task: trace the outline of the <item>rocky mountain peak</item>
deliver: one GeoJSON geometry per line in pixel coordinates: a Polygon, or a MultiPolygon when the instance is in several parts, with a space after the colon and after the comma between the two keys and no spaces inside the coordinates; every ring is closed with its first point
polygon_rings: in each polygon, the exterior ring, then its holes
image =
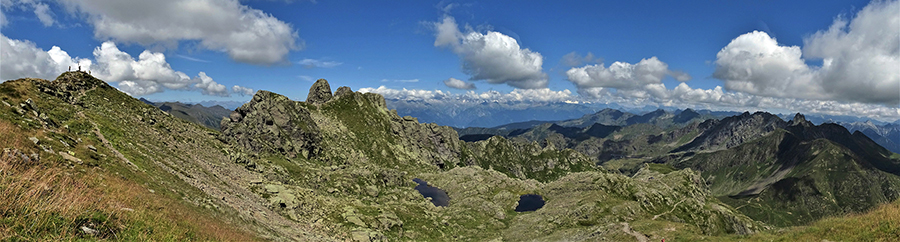
{"type": "Polygon", "coordinates": [[[319,79],[311,86],[306,102],[312,104],[318,105],[330,101],[333,97],[331,89],[329,83],[324,79],[319,79]]]}
{"type": "Polygon", "coordinates": [[[34,82],[40,91],[60,98],[70,103],[72,103],[86,91],[97,88],[112,88],[107,83],[94,77],[88,73],[83,71],[69,71],[62,74],[53,81],[40,80],[34,82]]]}
{"type": "Polygon", "coordinates": [[[795,126],[800,125],[808,127],[813,125],[812,124],[812,123],[806,120],[804,115],[800,114],[802,113],[797,113],[791,121],[789,122],[789,126],[795,126]]]}
{"type": "Polygon", "coordinates": [[[334,98],[338,98],[346,95],[353,92],[350,87],[345,86],[341,86],[336,90],[334,94],[334,98]]]}
{"type": "Polygon", "coordinates": [[[54,82],[59,86],[64,87],[72,87],[69,89],[86,90],[91,89],[96,87],[105,86],[109,85],[105,82],[96,78],[90,74],[86,72],[82,71],[68,71],[70,72],[65,72],[56,78],[54,82]]]}
{"type": "MultiPolygon", "coordinates": [[[[254,152],[268,152],[284,154],[290,157],[302,156],[308,158],[316,155],[320,149],[321,138],[319,128],[310,115],[310,112],[285,96],[260,89],[254,96],[251,101],[238,108],[226,118],[221,120],[222,139],[237,144],[254,152]]],[[[327,90],[327,82],[324,86],[327,90]]]]}
{"type": "Polygon", "coordinates": [[[700,116],[700,114],[693,110],[689,108],[687,109],[686,109],[674,116],[673,121],[673,122],[678,123],[685,123],[696,118],[700,116]]]}
{"type": "Polygon", "coordinates": [[[705,122],[700,126],[711,126],[694,140],[687,144],[676,149],[675,151],[696,150],[717,150],[730,148],[741,144],[747,141],[755,139],[766,135],[777,129],[786,127],[788,124],[776,116],[766,112],[757,112],[752,114],[745,112],[740,115],[725,118],[717,122],[705,122]]]}

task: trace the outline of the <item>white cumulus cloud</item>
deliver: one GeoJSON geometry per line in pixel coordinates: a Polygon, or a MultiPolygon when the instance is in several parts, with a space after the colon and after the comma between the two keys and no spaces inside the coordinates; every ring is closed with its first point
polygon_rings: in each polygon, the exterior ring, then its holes
{"type": "Polygon", "coordinates": [[[780,46],[775,39],[764,32],[756,31],[739,36],[733,40],[717,53],[716,68],[713,76],[724,81],[726,89],[758,95],[777,97],[791,97],[817,99],[825,98],[825,94],[820,83],[815,70],[807,65],[801,57],[802,52],[799,46],[780,46]]]}
{"type": "Polygon", "coordinates": [[[671,76],[680,81],[686,81],[690,79],[690,76],[682,72],[670,70],[667,64],[659,60],[655,56],[648,59],[643,59],[637,63],[633,64],[622,62],[614,62],[609,67],[605,67],[602,63],[598,64],[572,68],[566,72],[568,80],[574,83],[578,88],[615,88],[624,91],[638,89],[642,89],[649,85],[661,84],[666,75],[671,76]]]}
{"type": "MultiPolygon", "coordinates": [[[[168,89],[175,90],[199,90],[203,95],[230,96],[228,89],[223,85],[216,82],[204,72],[200,72],[197,77],[192,78],[182,72],[173,70],[167,61],[164,54],[145,50],[135,59],[129,54],[118,49],[114,42],[108,41],[103,43],[93,51],[94,59],[71,57],[67,52],[56,46],[47,51],[42,50],[30,41],[10,39],[0,33],[0,58],[5,61],[0,62],[0,79],[7,80],[28,77],[47,79],[55,79],[59,74],[69,70],[78,70],[91,71],[91,74],[102,80],[112,83],[117,83],[118,88],[129,95],[138,96],[161,92],[168,89]]],[[[252,93],[252,89],[236,86],[231,91],[240,94],[252,93]]]]}
{"type": "Polygon", "coordinates": [[[869,103],[877,103],[895,106],[900,105],[900,37],[900,2],[896,1],[874,1],[860,11],[849,21],[841,17],[836,18],[830,28],[816,33],[804,39],[804,47],[779,45],[776,39],[763,32],[756,31],[742,35],[734,39],[717,54],[716,69],[713,77],[724,80],[726,89],[771,97],[783,97],[829,101],[827,100],[869,103]],[[822,60],[822,66],[806,65],[807,60],[822,60]]]}
{"type": "Polygon", "coordinates": [[[121,82],[119,85],[120,90],[134,96],[138,96],[161,92],[165,89],[186,89],[195,82],[185,73],[173,70],[167,62],[164,54],[146,50],[141,53],[136,60],[129,54],[118,49],[114,42],[108,41],[101,44],[101,46],[94,49],[93,53],[96,61],[93,74],[99,78],[108,82],[121,82]]]}
{"type": "Polygon", "coordinates": [[[271,64],[284,63],[290,50],[299,50],[304,44],[292,26],[262,11],[243,5],[237,0],[158,0],[154,1],[132,0],[61,0],[70,12],[77,16],[84,16],[94,28],[95,37],[99,39],[110,39],[126,43],[136,43],[146,46],[160,46],[172,48],[177,47],[179,41],[198,41],[201,47],[215,51],[223,51],[236,61],[255,64],[271,64]]]}
{"type": "Polygon", "coordinates": [[[91,60],[83,58],[71,58],[68,53],[54,45],[49,51],[45,51],[37,47],[34,43],[27,40],[22,40],[10,39],[0,33],[0,57],[3,61],[0,64],[0,79],[6,80],[30,77],[46,79],[54,79],[60,74],[68,70],[68,68],[77,68],[79,65],[86,69],[90,68],[92,64],[91,60]]]}
{"type": "Polygon", "coordinates": [[[520,46],[516,39],[498,32],[490,31],[483,33],[474,31],[469,28],[464,33],[460,30],[453,17],[445,16],[441,22],[432,23],[435,31],[435,46],[448,48],[461,58],[463,72],[470,75],[470,80],[483,80],[493,84],[507,84],[514,87],[530,89],[535,88],[545,88],[548,83],[548,75],[542,71],[543,58],[541,54],[520,46]]]}
{"type": "Polygon", "coordinates": [[[437,98],[450,96],[450,92],[444,92],[440,90],[428,91],[430,90],[410,89],[394,89],[388,88],[384,86],[381,86],[377,88],[361,88],[358,92],[367,93],[377,93],[382,95],[387,98],[392,99],[400,99],[423,100],[432,99],[437,98]]]}
{"type": "MultiPolygon", "coordinates": [[[[1,12],[5,12],[14,7],[23,10],[32,10],[35,15],[42,24],[47,27],[51,26],[57,23],[54,17],[54,13],[53,12],[48,4],[39,0],[2,0],[0,3],[1,12]]],[[[5,26],[8,22],[8,18],[7,20],[4,13],[0,13],[0,27],[5,26]]]]}
{"type": "Polygon", "coordinates": [[[253,89],[236,85],[235,84],[232,88],[232,90],[233,92],[243,96],[244,95],[253,95],[253,89]]]}
{"type": "Polygon", "coordinates": [[[185,73],[173,70],[162,53],[146,50],[141,53],[136,60],[130,55],[118,49],[113,42],[107,41],[93,51],[96,62],[94,75],[103,80],[110,82],[120,82],[118,86],[122,91],[134,96],[140,96],[160,92],[167,89],[178,90],[199,90],[203,95],[221,96],[226,97],[231,95],[225,86],[216,82],[204,72],[199,72],[197,77],[191,78],[185,73]]]}
{"type": "Polygon", "coordinates": [[[448,87],[456,89],[469,90],[477,89],[474,83],[467,82],[454,78],[450,78],[443,81],[443,83],[448,87]]]}
{"type": "Polygon", "coordinates": [[[205,72],[199,72],[197,79],[200,81],[193,86],[197,88],[205,95],[223,96],[225,97],[230,96],[228,90],[224,85],[216,83],[213,79],[207,76],[205,72]]]}
{"type": "Polygon", "coordinates": [[[50,11],[49,6],[45,3],[37,3],[35,4],[34,5],[34,12],[35,14],[43,25],[48,27],[53,25],[56,21],[52,15],[52,11],[50,11]]]}

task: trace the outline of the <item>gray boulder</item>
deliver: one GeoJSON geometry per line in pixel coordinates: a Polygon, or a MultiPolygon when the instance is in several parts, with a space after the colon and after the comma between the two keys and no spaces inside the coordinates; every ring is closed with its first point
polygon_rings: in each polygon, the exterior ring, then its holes
{"type": "Polygon", "coordinates": [[[312,104],[318,105],[327,102],[333,98],[331,90],[327,80],[323,79],[319,79],[314,83],[310,89],[306,102],[312,104]]]}
{"type": "Polygon", "coordinates": [[[227,142],[240,145],[253,152],[267,152],[283,154],[292,157],[301,156],[307,158],[313,157],[319,152],[321,139],[318,126],[312,119],[308,110],[300,106],[298,102],[293,101],[284,96],[266,91],[259,91],[250,102],[236,109],[229,118],[223,119],[221,124],[222,130],[222,139],[227,142]]]}
{"type": "Polygon", "coordinates": [[[351,88],[346,86],[341,86],[335,91],[334,96],[336,98],[338,98],[346,95],[353,92],[352,91],[351,88]]]}

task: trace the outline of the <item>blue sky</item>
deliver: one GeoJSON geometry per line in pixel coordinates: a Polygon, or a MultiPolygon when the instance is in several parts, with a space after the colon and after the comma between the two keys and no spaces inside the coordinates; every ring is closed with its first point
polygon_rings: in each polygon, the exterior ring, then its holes
{"type": "Polygon", "coordinates": [[[501,1],[258,1],[212,0],[117,1],[109,0],[2,0],[2,33],[4,40],[1,78],[5,80],[28,76],[52,78],[65,66],[89,60],[100,77],[138,98],[184,101],[222,100],[247,101],[254,90],[271,90],[302,101],[314,79],[327,78],[333,87],[344,86],[397,98],[430,98],[439,95],[478,96],[487,92],[520,93],[516,98],[545,100],[549,97],[584,102],[619,102],[635,105],[658,105],[729,110],[764,110],[863,116],[892,121],[900,118],[900,46],[900,5],[895,1],[522,1],[513,3],[501,1]],[[838,64],[823,68],[824,58],[838,64]],[[55,46],[67,54],[62,62],[55,46]],[[512,39],[518,48],[506,48],[512,39]],[[754,53],[756,57],[743,56],[738,53],[754,53]],[[138,56],[147,50],[147,59],[138,56]]]}

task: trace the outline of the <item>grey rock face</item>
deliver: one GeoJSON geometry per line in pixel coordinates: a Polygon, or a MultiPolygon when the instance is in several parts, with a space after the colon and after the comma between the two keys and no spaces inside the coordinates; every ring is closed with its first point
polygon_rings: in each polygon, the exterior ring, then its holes
{"type": "Polygon", "coordinates": [[[338,98],[346,95],[353,92],[352,91],[351,88],[346,86],[341,86],[336,90],[334,94],[334,98],[338,98]]]}
{"type": "Polygon", "coordinates": [[[76,71],[64,72],[52,82],[42,81],[36,81],[39,79],[32,79],[40,91],[57,97],[70,103],[74,104],[76,99],[87,91],[96,88],[113,88],[103,81],[95,78],[86,72],[76,71]]]}
{"type": "Polygon", "coordinates": [[[242,115],[240,113],[235,111],[230,114],[230,120],[233,122],[240,122],[242,118],[242,115]]]}
{"type": "Polygon", "coordinates": [[[730,117],[720,120],[709,120],[699,125],[701,129],[706,129],[703,133],[693,141],[675,150],[675,151],[696,150],[719,150],[734,147],[743,143],[766,135],[778,129],[783,129],[788,126],[788,123],[769,113],[759,112],[752,114],[746,112],[740,115],[730,117]]]}
{"type": "Polygon", "coordinates": [[[799,113],[797,113],[794,117],[789,123],[788,125],[791,126],[803,125],[802,126],[808,127],[812,126],[812,123],[811,123],[805,119],[805,116],[799,113]]]}
{"type": "MultiPolygon", "coordinates": [[[[427,150],[433,152],[422,152],[422,158],[439,167],[444,167],[445,163],[458,161],[460,150],[457,133],[451,128],[446,126],[441,126],[431,123],[424,124],[420,123],[413,117],[400,117],[392,114],[391,119],[391,131],[399,137],[404,147],[409,147],[415,150],[427,150]]],[[[384,104],[383,99],[380,104],[384,104]]]]}
{"type": "Polygon", "coordinates": [[[256,152],[270,152],[283,154],[292,157],[301,156],[309,158],[318,153],[321,140],[318,127],[312,119],[308,110],[298,106],[298,102],[293,101],[284,96],[266,91],[259,91],[250,102],[235,110],[229,119],[222,119],[222,134],[223,140],[230,141],[256,152]]]}
{"type": "Polygon", "coordinates": [[[322,104],[332,99],[333,97],[330,87],[326,79],[319,79],[314,83],[310,89],[306,102],[312,104],[322,104]]]}

